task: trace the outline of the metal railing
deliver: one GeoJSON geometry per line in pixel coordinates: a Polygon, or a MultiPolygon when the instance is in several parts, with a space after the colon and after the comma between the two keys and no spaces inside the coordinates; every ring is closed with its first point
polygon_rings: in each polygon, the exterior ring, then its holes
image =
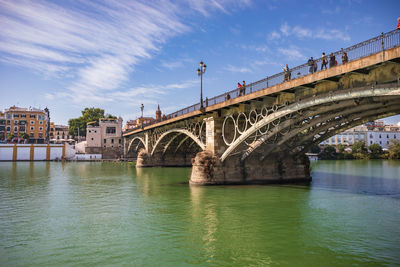
{"type": "MultiPolygon", "coordinates": [[[[328,54],[326,56],[328,63],[327,67],[330,68],[329,60],[331,55],[335,56],[334,66],[343,64],[342,60],[342,56],[346,51],[348,58],[348,62],[349,62],[396,47],[400,45],[400,30],[393,30],[393,31],[385,33],[347,48],[328,54]]],[[[284,79],[285,72],[281,72],[276,74],[255,82],[246,85],[245,90],[245,94],[247,94],[271,87],[285,82],[284,79]]],[[[313,74],[322,70],[322,58],[314,59],[314,64],[318,65],[316,71],[311,70],[309,64],[307,63],[301,65],[290,69],[290,80],[291,80],[313,74]]],[[[240,96],[240,89],[237,88],[203,101],[203,106],[206,107],[220,103],[240,96]]],[[[171,119],[200,109],[200,102],[191,106],[182,109],[167,115],[166,118],[171,119]]],[[[128,131],[125,133],[140,129],[140,127],[128,131]]],[[[147,124],[144,126],[148,126],[155,123],[147,124]]]]}

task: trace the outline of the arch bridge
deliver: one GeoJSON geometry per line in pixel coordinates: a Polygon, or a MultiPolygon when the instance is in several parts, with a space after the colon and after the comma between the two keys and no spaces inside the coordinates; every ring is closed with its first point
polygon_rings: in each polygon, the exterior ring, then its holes
{"type": "Polygon", "coordinates": [[[291,70],[290,80],[286,80],[283,72],[246,86],[245,94],[234,90],[205,101],[203,109],[197,104],[169,115],[168,119],[143,128],[124,133],[126,158],[137,156],[137,167],[156,166],[193,166],[190,180],[191,184],[274,183],[305,181],[311,181],[309,161],[305,154],[312,145],[320,143],[330,137],[345,130],[372,120],[394,115],[400,114],[400,29],[379,36],[334,53],[335,61],[328,69],[320,70],[321,59],[314,60],[319,69],[314,73],[314,64],[304,64],[291,70]],[[348,60],[341,61],[343,53],[347,54],[348,60]]]}

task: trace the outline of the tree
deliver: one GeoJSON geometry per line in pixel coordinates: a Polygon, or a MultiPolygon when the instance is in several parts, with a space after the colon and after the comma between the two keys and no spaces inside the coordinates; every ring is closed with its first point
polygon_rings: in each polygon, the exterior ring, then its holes
{"type": "Polygon", "coordinates": [[[69,127],[69,133],[74,136],[78,136],[78,128],[79,130],[79,135],[82,136],[86,136],[86,131],[87,123],[90,122],[95,122],[97,125],[100,118],[105,118],[116,119],[117,117],[110,114],[104,114],[104,110],[103,109],[91,107],[92,108],[85,108],[81,113],[83,114],[80,117],[71,119],[68,121],[69,127]]]}
{"type": "Polygon", "coordinates": [[[334,146],[329,145],[324,148],[324,149],[320,154],[320,158],[323,159],[335,159],[337,158],[337,154],[336,150],[334,146]]]}
{"type": "Polygon", "coordinates": [[[390,145],[388,146],[389,154],[389,159],[400,159],[400,141],[392,139],[390,141],[390,145]]]}
{"type": "Polygon", "coordinates": [[[352,147],[352,152],[355,153],[367,153],[368,151],[365,145],[364,141],[358,141],[354,143],[352,147]]]}
{"type": "Polygon", "coordinates": [[[342,144],[338,144],[337,147],[338,152],[340,153],[344,153],[345,149],[345,146],[342,144]]]}
{"type": "Polygon", "coordinates": [[[12,133],[8,133],[7,135],[7,139],[11,139],[10,140],[14,138],[16,136],[12,133]]]}
{"type": "Polygon", "coordinates": [[[364,142],[365,141],[357,141],[359,142],[355,142],[352,147],[352,152],[353,156],[357,159],[365,159],[369,158],[368,151],[368,150],[364,142]]]}
{"type": "Polygon", "coordinates": [[[21,138],[26,139],[24,140],[29,139],[29,134],[28,134],[25,132],[24,131],[21,135],[20,134],[21,138]]]}
{"type": "Polygon", "coordinates": [[[372,144],[369,146],[369,150],[371,153],[370,155],[372,159],[376,159],[380,158],[383,153],[383,151],[382,147],[378,144],[372,144]]]}
{"type": "Polygon", "coordinates": [[[320,145],[314,144],[313,144],[310,149],[309,152],[311,153],[315,153],[317,154],[321,152],[321,150],[319,146],[320,145]]]}

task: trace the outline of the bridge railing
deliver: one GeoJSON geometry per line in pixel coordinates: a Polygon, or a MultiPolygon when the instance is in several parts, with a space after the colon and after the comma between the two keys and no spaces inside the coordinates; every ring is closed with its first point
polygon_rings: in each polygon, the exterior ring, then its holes
{"type": "MultiPolygon", "coordinates": [[[[390,32],[384,33],[380,35],[349,47],[326,55],[328,61],[327,68],[329,68],[329,59],[331,55],[335,56],[335,66],[343,64],[342,59],[343,52],[346,52],[348,57],[348,62],[349,62],[381,52],[385,50],[400,46],[400,30],[394,30],[390,32]]],[[[255,82],[246,85],[245,90],[245,94],[254,92],[274,86],[285,82],[285,72],[281,72],[276,74],[255,82]]],[[[315,71],[306,63],[295,67],[289,70],[291,80],[315,73],[321,71],[322,58],[318,58],[313,60],[317,66],[315,71]]],[[[203,105],[204,107],[213,105],[241,96],[240,92],[240,88],[237,88],[209,99],[204,100],[203,105]]],[[[191,106],[182,109],[167,115],[167,119],[175,118],[194,111],[200,109],[200,102],[191,106]]]]}

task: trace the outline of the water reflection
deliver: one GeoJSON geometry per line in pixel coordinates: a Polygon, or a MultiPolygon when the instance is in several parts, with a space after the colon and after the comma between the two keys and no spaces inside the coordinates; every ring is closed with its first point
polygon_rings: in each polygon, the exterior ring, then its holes
{"type": "Polygon", "coordinates": [[[217,231],[218,221],[215,205],[217,203],[205,203],[203,197],[204,193],[206,189],[205,187],[189,185],[191,200],[191,207],[192,221],[191,226],[193,227],[192,232],[200,232],[201,238],[203,242],[203,249],[208,262],[211,262],[215,256],[216,252],[216,243],[217,239],[216,235],[217,231]]]}
{"type": "Polygon", "coordinates": [[[313,179],[311,186],[317,188],[323,188],[331,190],[345,190],[353,193],[377,195],[389,195],[395,197],[400,197],[400,168],[398,162],[396,167],[396,164],[390,161],[321,161],[313,165],[312,176],[320,177],[320,179],[313,179]]]}

